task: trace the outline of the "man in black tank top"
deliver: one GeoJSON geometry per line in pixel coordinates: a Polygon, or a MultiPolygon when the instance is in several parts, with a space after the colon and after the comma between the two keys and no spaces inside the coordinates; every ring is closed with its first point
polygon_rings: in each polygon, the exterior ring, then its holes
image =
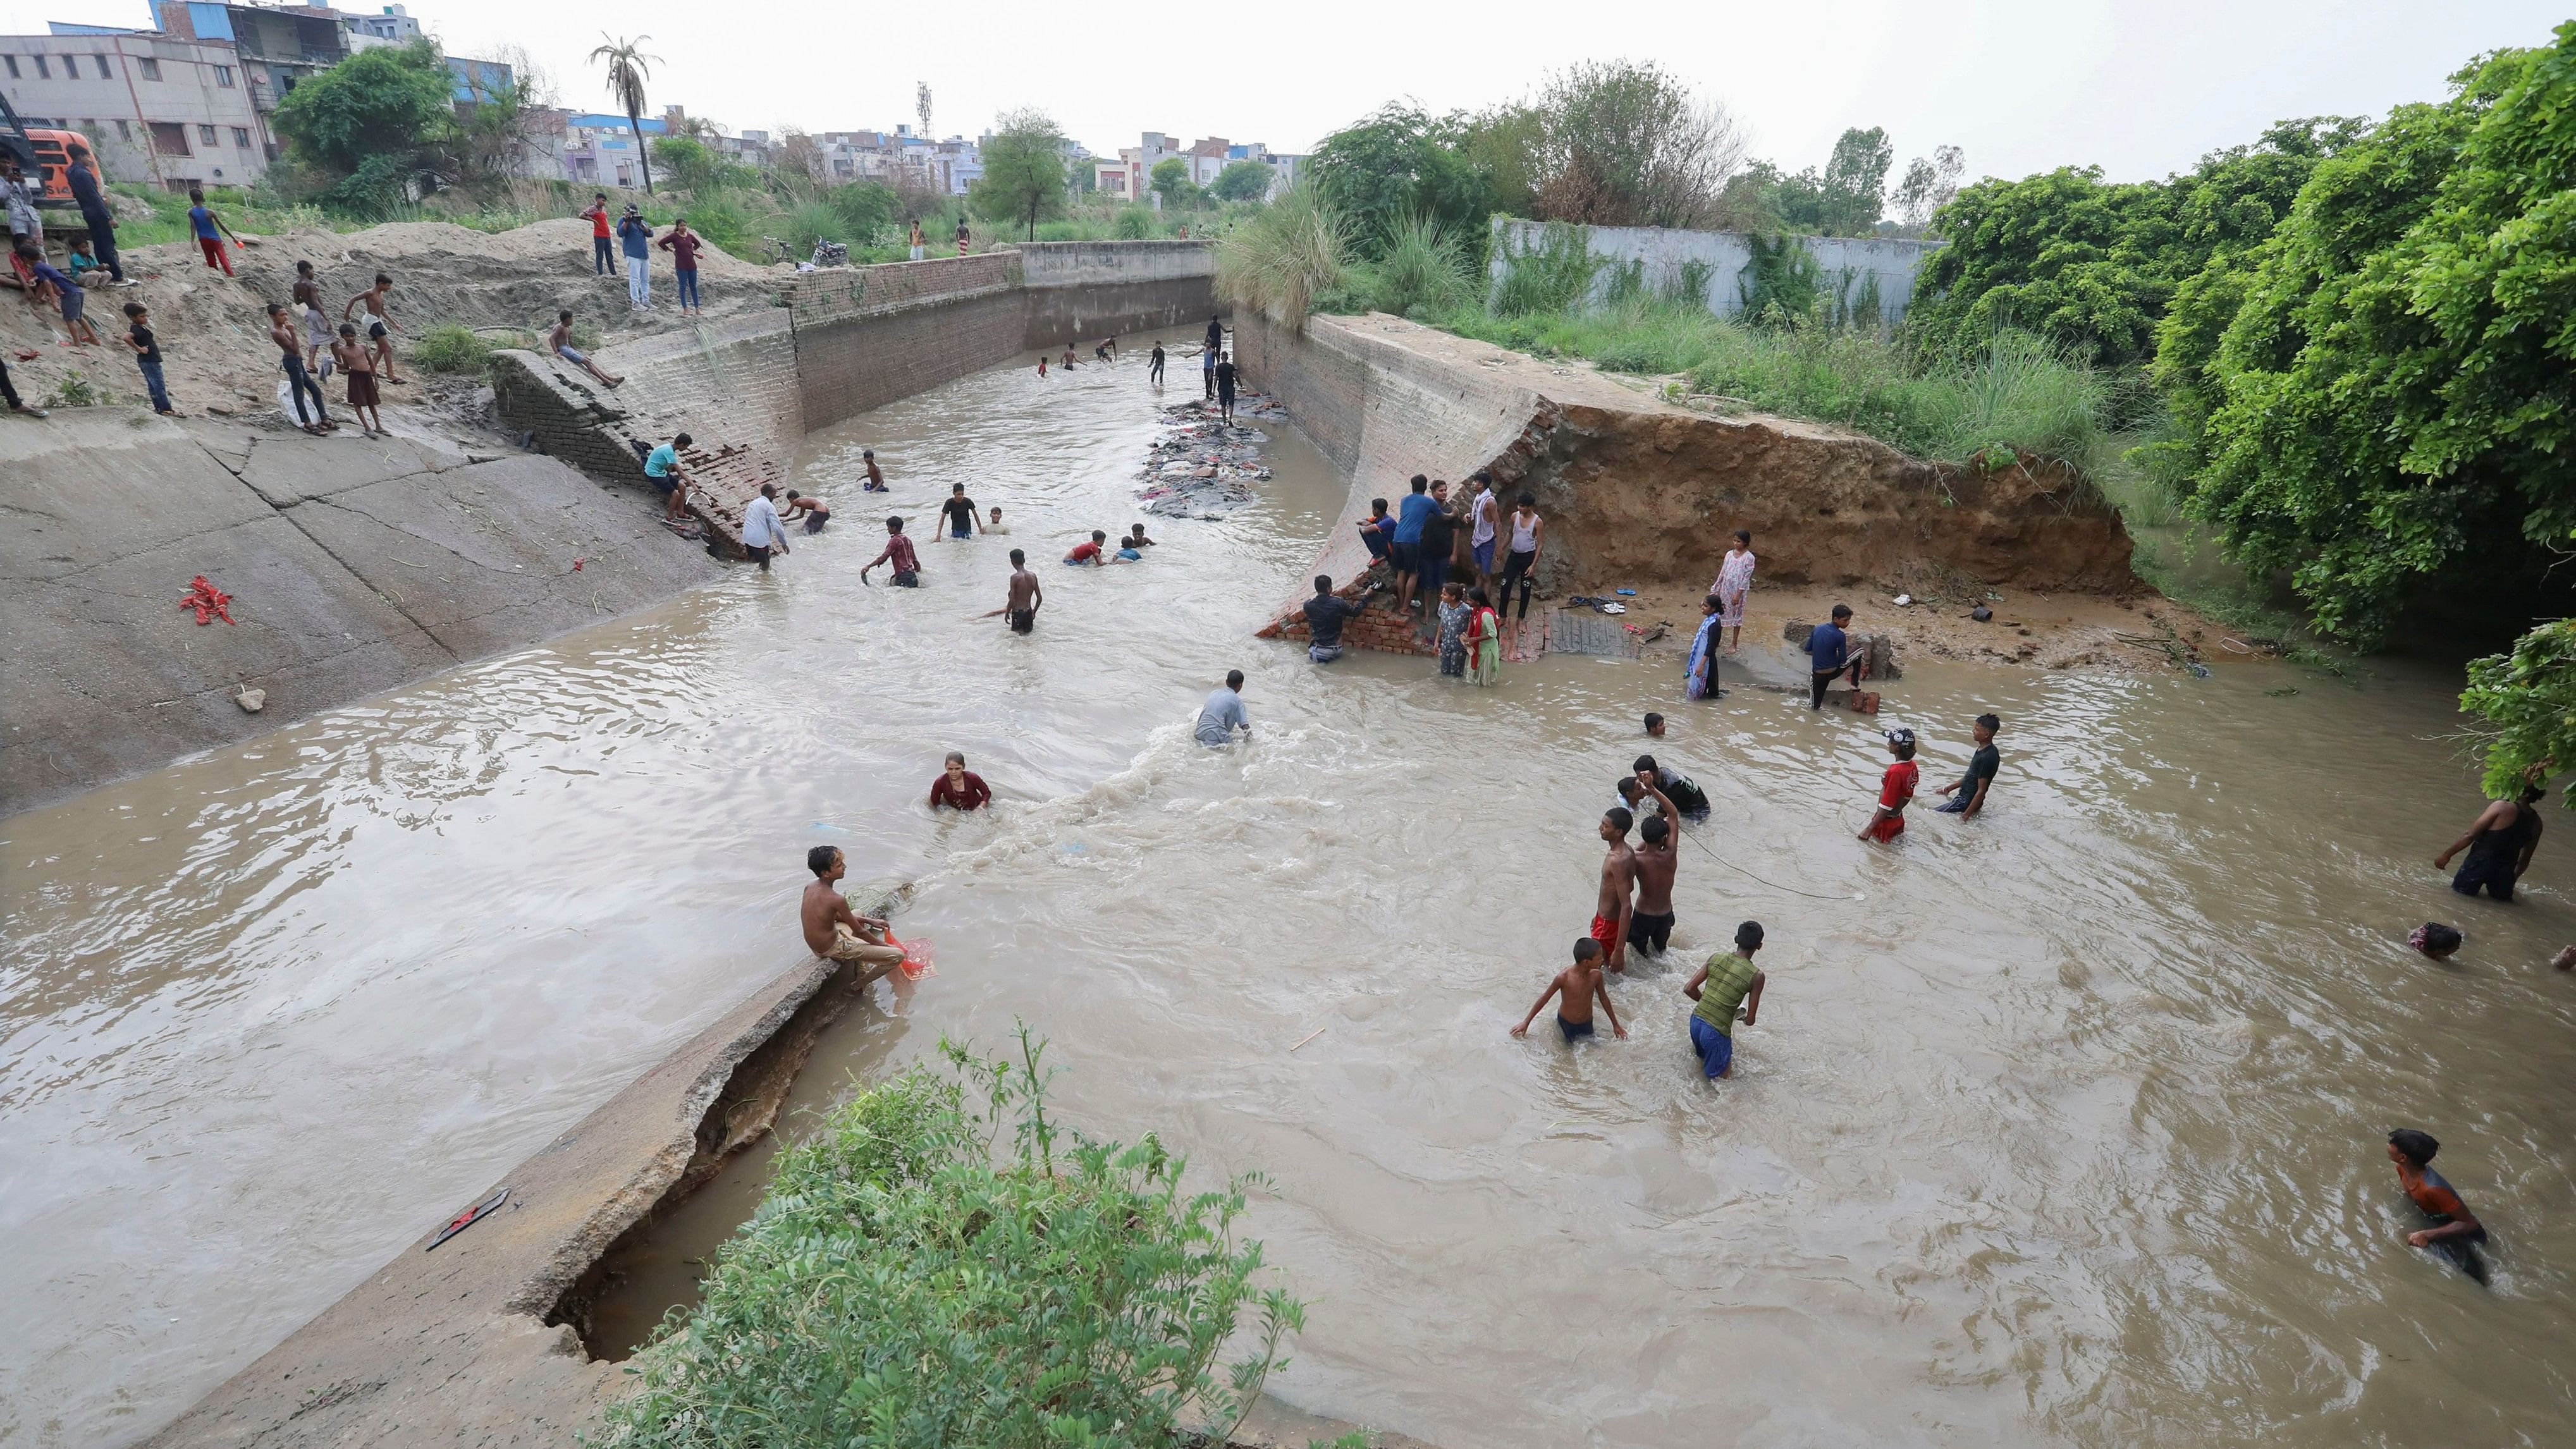
{"type": "Polygon", "coordinates": [[[2452,881],[2454,891],[2474,897],[2483,889],[2497,901],[2511,902],[2516,879],[2527,869],[2543,829],[2537,806],[2546,792],[2536,785],[2526,787],[2517,800],[2492,801],[2466,834],[2434,859],[2437,869],[2448,868],[2451,859],[2465,851],[2467,856],[2452,881]]]}

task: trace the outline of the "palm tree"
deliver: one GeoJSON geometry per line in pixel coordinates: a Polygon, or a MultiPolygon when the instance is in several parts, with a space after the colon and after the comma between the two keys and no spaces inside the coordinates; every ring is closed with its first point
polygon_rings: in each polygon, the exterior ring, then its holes
{"type": "Polygon", "coordinates": [[[609,93],[628,116],[642,162],[644,184],[649,196],[653,191],[648,147],[640,124],[641,113],[647,103],[645,85],[651,63],[661,63],[659,58],[641,53],[639,46],[650,37],[642,34],[631,40],[613,39],[603,32],[603,39],[611,42],[595,49],[589,57],[593,62],[605,60],[609,93]]]}

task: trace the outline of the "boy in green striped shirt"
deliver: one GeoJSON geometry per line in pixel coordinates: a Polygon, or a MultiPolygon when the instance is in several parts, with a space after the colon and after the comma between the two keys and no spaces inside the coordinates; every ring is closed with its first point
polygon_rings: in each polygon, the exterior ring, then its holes
{"type": "Polygon", "coordinates": [[[1698,1003],[1688,1025],[1692,1044],[1708,1079],[1730,1077],[1733,1050],[1732,1029],[1739,1004],[1744,1008],[1743,1022],[1749,1026],[1755,1022],[1766,976],[1750,960],[1763,944],[1764,932],[1759,922],[1745,921],[1736,929],[1736,953],[1715,955],[1683,988],[1685,996],[1698,1003]]]}

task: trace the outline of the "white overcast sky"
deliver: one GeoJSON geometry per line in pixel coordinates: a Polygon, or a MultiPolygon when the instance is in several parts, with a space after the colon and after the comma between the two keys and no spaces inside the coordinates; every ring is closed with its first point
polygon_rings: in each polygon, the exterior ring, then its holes
{"type": "MultiPolygon", "coordinates": [[[[2382,113],[2401,101],[2439,98],[2445,77],[2474,54],[2503,45],[2539,45],[2571,10],[2567,0],[2363,0],[2340,4],[2231,0],[2114,4],[2091,0],[1842,0],[1834,5],[1647,0],[1592,5],[1359,3],[1301,0],[1276,5],[1039,3],[999,0],[944,5],[680,0],[411,0],[411,9],[458,55],[521,45],[550,73],[564,104],[605,107],[599,72],[585,59],[604,29],[651,36],[653,103],[679,102],[732,128],[884,128],[912,118],[915,81],[932,86],[936,130],[974,135],[1001,109],[1036,104],[1096,151],[1108,153],[1148,129],[1307,151],[1326,133],[1398,96],[1432,109],[1475,108],[1529,91],[1551,69],[1579,59],[1655,59],[1724,103],[1752,135],[1754,152],[1794,169],[1821,163],[1843,127],[1885,125],[1902,161],[1942,143],[1964,146],[1971,175],[2019,176],[2065,164],[2100,164],[2114,180],[2163,176],[2284,116],[2382,113]]],[[[0,33],[41,32],[47,20],[147,24],[144,0],[0,0],[0,33]]]]}

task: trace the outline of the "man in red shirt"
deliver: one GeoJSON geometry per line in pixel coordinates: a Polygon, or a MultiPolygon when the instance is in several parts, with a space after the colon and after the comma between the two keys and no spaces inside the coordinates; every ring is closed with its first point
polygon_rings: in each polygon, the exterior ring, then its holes
{"type": "Polygon", "coordinates": [[[880,564],[892,562],[895,585],[906,587],[917,587],[919,582],[917,557],[912,542],[903,532],[904,524],[901,516],[890,516],[886,522],[889,537],[884,549],[876,559],[862,569],[860,577],[864,586],[869,571],[880,564]]]}
{"type": "Polygon", "coordinates": [[[963,753],[951,751],[946,757],[944,773],[935,779],[929,798],[929,805],[935,809],[944,805],[963,811],[972,811],[989,803],[992,797],[989,788],[978,774],[965,770],[963,753]]]}
{"type": "Polygon", "coordinates": [[[595,269],[597,275],[610,275],[614,257],[611,242],[612,232],[606,197],[604,193],[595,193],[592,207],[577,214],[592,221],[595,269]]]}
{"type": "Polygon", "coordinates": [[[1900,728],[1887,731],[1887,747],[1896,760],[1884,771],[1880,801],[1869,822],[1856,838],[1881,843],[1891,842],[1905,830],[1903,811],[1915,793],[1919,780],[1919,768],[1914,762],[1917,744],[1915,735],[1910,729],[1900,728]]]}

